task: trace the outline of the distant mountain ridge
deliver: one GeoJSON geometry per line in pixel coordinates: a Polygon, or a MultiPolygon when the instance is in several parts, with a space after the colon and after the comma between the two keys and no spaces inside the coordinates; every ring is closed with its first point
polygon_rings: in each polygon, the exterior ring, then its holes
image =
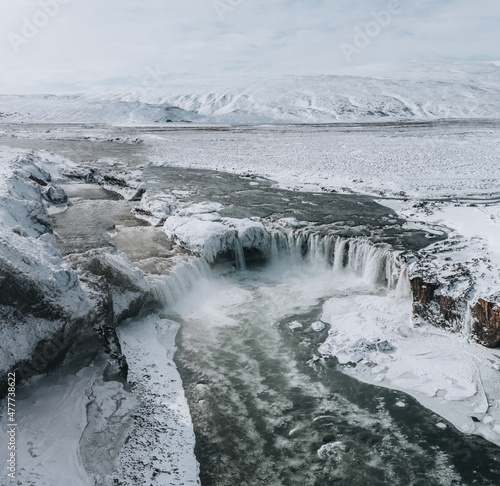
{"type": "Polygon", "coordinates": [[[213,80],[202,82],[172,82],[158,83],[152,88],[94,90],[85,94],[55,96],[51,95],[0,96],[0,121],[133,124],[180,122],[220,124],[291,123],[323,123],[412,119],[421,120],[448,118],[500,118],[500,63],[434,63],[404,63],[353,68],[337,75],[307,76],[289,76],[247,79],[243,81],[213,80]]]}

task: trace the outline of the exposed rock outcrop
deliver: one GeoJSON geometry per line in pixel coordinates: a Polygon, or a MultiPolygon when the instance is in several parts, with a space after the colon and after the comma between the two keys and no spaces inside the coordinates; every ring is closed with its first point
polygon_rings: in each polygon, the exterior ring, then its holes
{"type": "Polygon", "coordinates": [[[470,332],[470,336],[484,346],[495,347],[500,345],[500,309],[498,305],[500,299],[498,295],[492,295],[491,289],[497,282],[497,270],[493,263],[485,257],[477,258],[470,245],[481,243],[463,240],[458,235],[418,252],[417,260],[412,264],[410,279],[413,301],[414,322],[418,324],[423,321],[429,324],[449,330],[466,333],[470,332]]]}
{"type": "Polygon", "coordinates": [[[495,347],[500,346],[500,307],[498,303],[485,300],[481,298],[470,308],[473,324],[472,329],[475,337],[478,342],[488,347],[495,347]]]}
{"type": "Polygon", "coordinates": [[[95,305],[96,316],[94,326],[109,356],[110,364],[108,375],[118,378],[126,379],[128,370],[126,359],[122,352],[116,329],[117,325],[125,319],[137,315],[148,298],[152,286],[145,278],[143,273],[134,267],[132,263],[123,255],[111,249],[98,249],[79,254],[70,255],[67,259],[70,265],[78,273],[80,280],[88,292],[95,305]]]}
{"type": "Polygon", "coordinates": [[[413,277],[410,281],[413,299],[413,314],[426,321],[444,329],[459,330],[465,317],[467,309],[467,300],[459,300],[443,293],[438,283],[424,281],[422,277],[413,277]]]}

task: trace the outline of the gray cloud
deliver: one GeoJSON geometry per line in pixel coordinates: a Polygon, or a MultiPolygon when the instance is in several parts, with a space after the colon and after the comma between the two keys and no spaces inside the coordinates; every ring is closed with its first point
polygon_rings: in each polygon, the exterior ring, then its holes
{"type": "Polygon", "coordinates": [[[360,50],[355,44],[357,29],[363,31],[374,19],[373,14],[386,9],[392,0],[189,0],[150,0],[146,2],[135,0],[18,0],[0,2],[0,92],[40,92],[83,89],[100,85],[141,83],[148,66],[160,66],[166,79],[179,79],[189,77],[335,73],[351,65],[399,60],[459,60],[498,60],[500,3],[495,0],[401,1],[401,10],[360,50]],[[31,23],[42,8],[39,1],[65,3],[53,17],[27,42],[18,40],[27,21],[31,23]],[[341,48],[343,44],[353,46],[357,52],[347,59],[341,48]]]}

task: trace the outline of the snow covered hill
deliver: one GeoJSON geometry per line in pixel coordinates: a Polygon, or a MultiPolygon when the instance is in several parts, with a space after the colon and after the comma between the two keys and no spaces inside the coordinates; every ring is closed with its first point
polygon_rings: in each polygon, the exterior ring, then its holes
{"type": "Polygon", "coordinates": [[[188,113],[176,107],[166,104],[159,104],[153,105],[136,101],[124,101],[92,98],[86,95],[56,95],[0,96],[0,122],[47,123],[103,123],[117,125],[162,123],[169,122],[187,122],[196,121],[201,118],[194,113],[188,113]]]}
{"type": "Polygon", "coordinates": [[[422,120],[449,118],[498,118],[500,114],[500,63],[470,62],[434,63],[405,63],[359,67],[324,76],[292,76],[238,80],[216,79],[200,82],[173,81],[159,82],[149,89],[143,87],[101,90],[94,90],[85,94],[58,96],[0,96],[0,121],[21,122],[58,122],[128,124],[143,124],[173,122],[190,122],[216,124],[279,123],[322,123],[411,119],[422,120]]]}

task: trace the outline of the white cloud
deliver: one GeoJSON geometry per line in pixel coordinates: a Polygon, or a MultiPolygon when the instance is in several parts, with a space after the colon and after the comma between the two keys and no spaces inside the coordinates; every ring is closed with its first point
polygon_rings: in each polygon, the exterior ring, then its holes
{"type": "MultiPolygon", "coordinates": [[[[340,47],[342,43],[353,45],[356,28],[365,29],[374,12],[387,9],[391,0],[239,0],[220,0],[237,6],[225,12],[222,22],[212,0],[149,0],[143,3],[136,0],[4,0],[0,5],[0,92],[36,92],[83,89],[88,86],[114,83],[137,83],[145,76],[147,66],[160,66],[166,77],[250,75],[288,73],[306,74],[331,73],[346,67],[346,59],[340,47]],[[13,34],[22,36],[22,26],[41,10],[40,1],[65,3],[32,39],[18,44],[18,54],[13,48],[13,34]]],[[[392,16],[392,21],[350,59],[353,64],[414,59],[498,59],[500,3],[495,0],[401,1],[401,13],[392,16]]]]}

